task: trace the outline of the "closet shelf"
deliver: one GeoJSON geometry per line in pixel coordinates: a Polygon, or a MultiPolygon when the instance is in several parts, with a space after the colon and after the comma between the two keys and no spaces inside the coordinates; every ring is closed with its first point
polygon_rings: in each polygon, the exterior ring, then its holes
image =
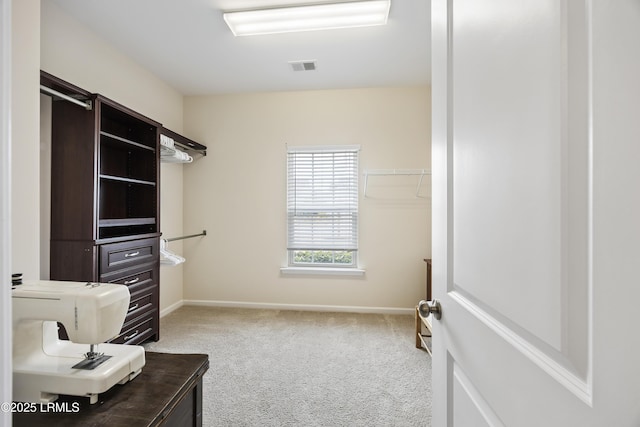
{"type": "Polygon", "coordinates": [[[368,180],[369,176],[420,176],[419,181],[416,188],[416,192],[415,196],[418,197],[419,190],[425,175],[431,175],[431,171],[426,169],[371,169],[364,171],[364,175],[363,194],[365,198],[367,196],[367,192],[368,180]]]}
{"type": "Polygon", "coordinates": [[[115,135],[109,133],[104,131],[100,131],[100,135],[132,146],[142,149],[148,150],[154,152],[155,152],[155,147],[151,147],[138,142],[132,141],[128,139],[115,135]]]}
{"type": "Polygon", "coordinates": [[[153,216],[148,218],[136,218],[114,219],[99,219],[99,227],[117,227],[137,225],[141,225],[156,224],[156,220],[153,216]]]}
{"type": "MultiPolygon", "coordinates": [[[[161,138],[161,148],[162,144],[163,136],[170,139],[178,148],[186,150],[189,152],[193,152],[201,154],[202,156],[206,156],[207,152],[206,153],[207,147],[168,129],[164,127],[160,130],[161,138]]],[[[173,148],[171,145],[169,148],[173,148]]]]}
{"type": "Polygon", "coordinates": [[[98,176],[102,179],[113,181],[117,181],[126,183],[131,184],[137,184],[151,186],[155,187],[156,183],[151,181],[136,179],[118,176],[109,175],[101,174],[98,176]]]}

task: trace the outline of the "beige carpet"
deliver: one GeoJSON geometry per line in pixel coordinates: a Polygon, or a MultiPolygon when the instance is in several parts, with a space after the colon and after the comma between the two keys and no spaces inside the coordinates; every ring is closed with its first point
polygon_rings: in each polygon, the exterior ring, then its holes
{"type": "Polygon", "coordinates": [[[196,307],[182,307],[161,320],[161,339],[156,343],[145,344],[147,350],[177,353],[207,353],[210,358],[210,368],[204,378],[204,426],[429,426],[431,407],[431,361],[428,353],[415,348],[413,316],[406,316],[196,307]]]}

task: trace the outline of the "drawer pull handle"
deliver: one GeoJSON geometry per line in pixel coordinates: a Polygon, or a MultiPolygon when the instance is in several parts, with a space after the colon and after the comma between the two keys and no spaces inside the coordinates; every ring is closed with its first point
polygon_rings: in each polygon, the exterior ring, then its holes
{"type": "Polygon", "coordinates": [[[138,308],[139,306],[139,304],[136,304],[132,306],[128,309],[128,312],[130,312],[138,308]]]}
{"type": "Polygon", "coordinates": [[[138,282],[141,279],[138,277],[134,278],[136,279],[129,280],[124,282],[125,285],[133,284],[138,282]]]}
{"type": "Polygon", "coordinates": [[[140,252],[139,251],[135,251],[137,252],[127,253],[125,255],[124,254],[125,258],[131,257],[134,257],[140,254],[140,252]]]}
{"type": "Polygon", "coordinates": [[[135,337],[139,334],[139,332],[137,329],[134,333],[128,336],[125,336],[124,340],[127,341],[135,337]]]}

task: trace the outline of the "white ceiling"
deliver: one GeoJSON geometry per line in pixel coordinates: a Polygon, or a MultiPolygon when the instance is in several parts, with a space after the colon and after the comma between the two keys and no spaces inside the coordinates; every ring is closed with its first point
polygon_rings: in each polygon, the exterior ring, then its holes
{"type": "Polygon", "coordinates": [[[348,88],[430,84],[430,2],[426,0],[392,0],[388,24],[384,26],[259,36],[234,37],[222,19],[222,11],[279,5],[308,4],[311,0],[53,0],[71,15],[134,60],[185,95],[224,93],[348,88]],[[293,72],[288,62],[297,60],[317,60],[317,71],[293,72]]]}

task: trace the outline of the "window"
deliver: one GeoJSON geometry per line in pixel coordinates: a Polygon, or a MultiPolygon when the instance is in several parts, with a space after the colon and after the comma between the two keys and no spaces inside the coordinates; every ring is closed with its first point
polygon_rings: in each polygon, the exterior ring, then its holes
{"type": "Polygon", "coordinates": [[[358,156],[359,146],[317,146],[315,147],[292,147],[288,148],[287,175],[287,203],[289,267],[357,267],[358,233],[358,156]]]}

